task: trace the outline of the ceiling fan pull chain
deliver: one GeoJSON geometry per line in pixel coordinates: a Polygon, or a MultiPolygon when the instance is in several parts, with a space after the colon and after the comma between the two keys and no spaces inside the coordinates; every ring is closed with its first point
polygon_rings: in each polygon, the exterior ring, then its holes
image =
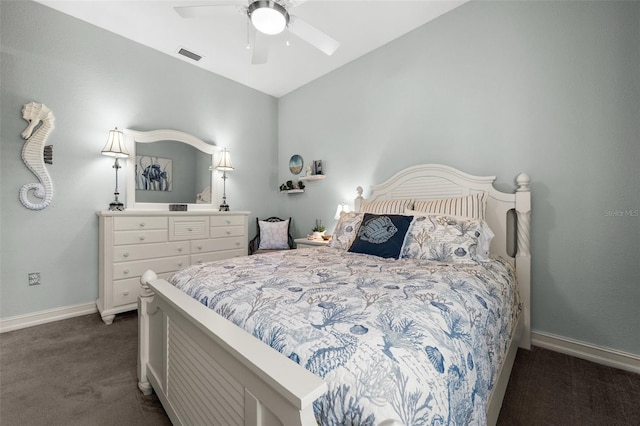
{"type": "Polygon", "coordinates": [[[249,50],[251,49],[251,39],[250,35],[251,29],[251,23],[249,19],[247,19],[246,22],[246,35],[247,39],[246,44],[246,49],[249,50]]]}

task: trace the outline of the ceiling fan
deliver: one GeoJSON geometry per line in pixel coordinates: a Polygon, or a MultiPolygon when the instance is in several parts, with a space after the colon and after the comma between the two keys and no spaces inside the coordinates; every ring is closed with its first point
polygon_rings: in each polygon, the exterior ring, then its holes
{"type": "Polygon", "coordinates": [[[250,0],[246,6],[240,0],[236,2],[222,2],[204,5],[186,6],[177,6],[173,8],[182,18],[201,18],[214,15],[220,12],[221,7],[233,7],[248,17],[248,46],[252,51],[251,64],[264,64],[268,60],[269,42],[268,36],[279,34],[286,30],[328,55],[332,55],[338,48],[340,43],[331,37],[300,18],[290,14],[289,11],[308,0],[250,0]]]}

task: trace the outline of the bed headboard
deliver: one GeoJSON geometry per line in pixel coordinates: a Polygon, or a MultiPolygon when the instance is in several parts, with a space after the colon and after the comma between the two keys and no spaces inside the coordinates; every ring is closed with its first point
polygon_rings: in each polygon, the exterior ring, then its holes
{"type": "MultiPolygon", "coordinates": [[[[500,256],[515,266],[522,301],[525,308],[525,346],[529,345],[528,339],[530,327],[530,214],[531,207],[529,186],[531,178],[523,172],[516,177],[516,187],[515,193],[500,192],[493,187],[496,176],[474,176],[448,166],[435,164],[425,164],[410,167],[398,172],[385,182],[373,186],[371,195],[365,199],[368,201],[398,199],[412,199],[418,201],[463,196],[483,192],[487,192],[486,220],[495,236],[491,244],[491,254],[500,256]]],[[[357,187],[358,194],[354,203],[354,209],[358,212],[364,199],[362,187],[357,187]]]]}

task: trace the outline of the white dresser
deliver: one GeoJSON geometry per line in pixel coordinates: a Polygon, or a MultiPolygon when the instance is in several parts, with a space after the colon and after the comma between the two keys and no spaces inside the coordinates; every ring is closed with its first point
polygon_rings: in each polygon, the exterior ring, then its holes
{"type": "Polygon", "coordinates": [[[137,299],[140,293],[140,277],[146,270],[150,269],[157,273],[160,278],[167,278],[174,272],[189,265],[247,255],[248,251],[248,212],[223,212],[204,210],[181,212],[151,211],[99,211],[99,297],[96,303],[103,320],[107,324],[111,324],[116,314],[127,311],[137,309],[137,299]]]}

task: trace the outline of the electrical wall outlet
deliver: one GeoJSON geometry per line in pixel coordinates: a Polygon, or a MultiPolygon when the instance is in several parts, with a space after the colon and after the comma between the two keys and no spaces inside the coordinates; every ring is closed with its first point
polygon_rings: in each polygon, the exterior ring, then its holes
{"type": "Polygon", "coordinates": [[[31,272],[33,273],[28,273],[28,282],[29,286],[39,285],[41,284],[41,280],[40,273],[38,272],[31,272]]]}

